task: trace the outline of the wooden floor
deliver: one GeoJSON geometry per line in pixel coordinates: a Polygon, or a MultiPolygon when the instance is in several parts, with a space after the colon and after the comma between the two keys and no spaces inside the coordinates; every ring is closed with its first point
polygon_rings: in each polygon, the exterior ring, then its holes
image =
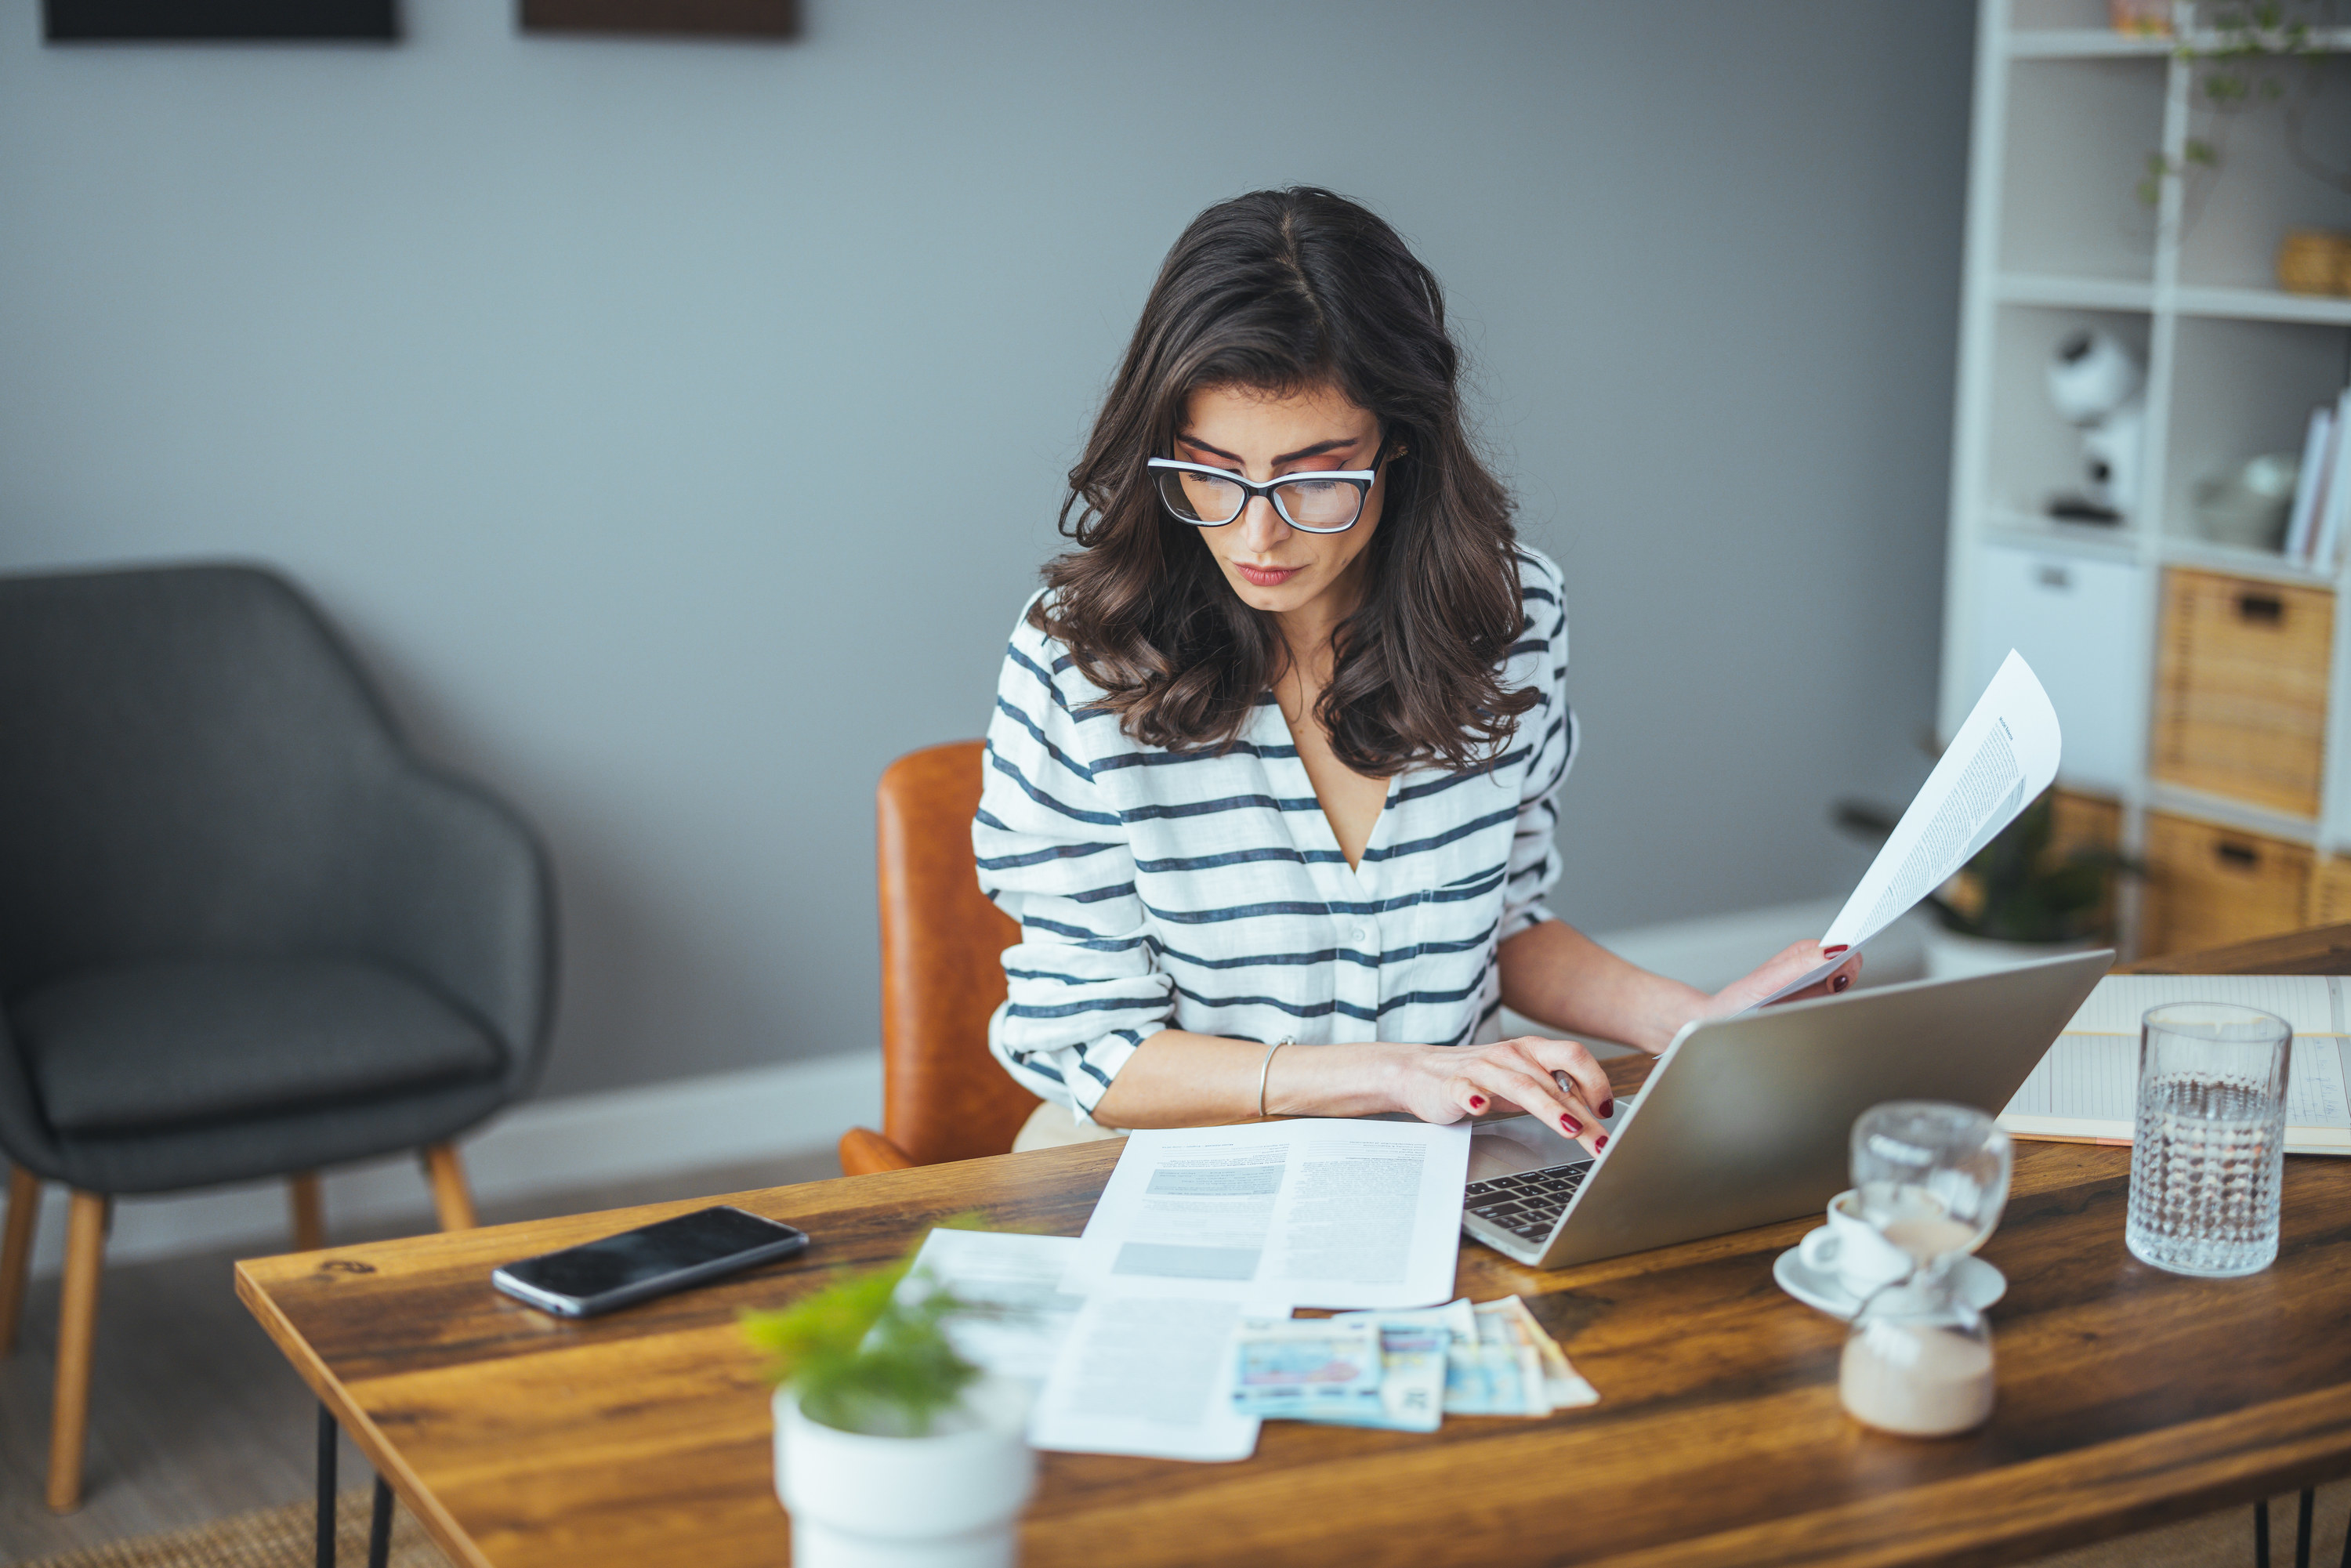
{"type": "MultiPolygon", "coordinates": [[[[109,1268],[101,1289],[86,1501],[78,1512],[59,1518],[42,1503],[57,1310],[57,1280],[33,1282],[17,1353],[0,1364],[0,1564],[133,1536],[189,1526],[236,1511],[302,1500],[312,1496],[316,1407],[309,1395],[234,1295],[230,1266],[243,1249],[109,1268]]],[[[840,1174],[831,1154],[716,1168],[675,1176],[483,1207],[484,1223],[496,1223],[820,1179],[840,1174]]],[[[364,1484],[370,1472],[347,1444],[341,1467],[344,1485],[364,1484]]],[[[340,1242],[397,1232],[337,1229],[329,1215],[329,1237],[340,1242]]]]}

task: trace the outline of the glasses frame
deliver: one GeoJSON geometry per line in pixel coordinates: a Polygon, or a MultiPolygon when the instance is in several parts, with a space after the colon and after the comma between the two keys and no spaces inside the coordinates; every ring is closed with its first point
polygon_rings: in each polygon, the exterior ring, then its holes
{"type": "Polygon", "coordinates": [[[1179,521],[1199,528],[1228,527],[1246,513],[1250,498],[1264,497],[1287,526],[1300,531],[1322,535],[1343,533],[1355,527],[1384,458],[1366,470],[1308,471],[1284,475],[1266,483],[1252,482],[1231,470],[1174,459],[1155,457],[1147,460],[1147,469],[1203,474],[1241,487],[1247,494],[1232,517],[1217,523],[1182,515],[1153,480],[1165,510],[1179,521]],[[1333,528],[1302,524],[1290,516],[1277,492],[1281,486],[1308,480],[1342,481],[1354,486],[1358,497],[1355,512],[1347,523],[1333,528]]]}

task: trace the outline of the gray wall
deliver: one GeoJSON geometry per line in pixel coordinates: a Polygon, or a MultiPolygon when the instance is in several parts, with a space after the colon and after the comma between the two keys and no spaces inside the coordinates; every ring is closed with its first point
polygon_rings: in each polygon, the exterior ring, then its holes
{"type": "Polygon", "coordinates": [[[1865,858],[1826,829],[1824,803],[1855,788],[1898,798],[1925,772],[1914,741],[1931,716],[1972,23],[1966,0],[1282,5],[812,0],[804,40],[786,47],[517,37],[504,0],[409,0],[410,39],[396,48],[41,47],[30,2],[0,7],[0,569],[224,554],[281,561],[347,626],[428,749],[516,798],[554,841],[564,878],[568,979],[554,1089],[600,1087],[870,1046],[875,1019],[870,788],[892,755],[983,727],[1002,638],[1047,552],[1061,479],[1165,246],[1203,204],[1259,184],[1318,181],[1376,204],[1448,282],[1498,456],[1523,499],[1526,533],[1567,570],[1587,753],[1569,792],[1561,911],[1596,930],[1843,892],[1865,858]]]}

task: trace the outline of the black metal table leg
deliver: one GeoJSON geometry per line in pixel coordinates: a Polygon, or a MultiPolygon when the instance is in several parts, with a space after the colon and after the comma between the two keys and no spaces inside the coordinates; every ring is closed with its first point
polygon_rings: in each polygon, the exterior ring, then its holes
{"type": "Polygon", "coordinates": [[[2313,1542],[2313,1523],[2314,1502],[2314,1489],[2306,1488],[2300,1492],[2295,1550],[2295,1568],[2309,1568],[2313,1542]]]}
{"type": "Polygon", "coordinates": [[[375,1479],[368,1559],[369,1568],[388,1568],[393,1511],[393,1494],[387,1481],[379,1474],[375,1479]]]}
{"type": "Polygon", "coordinates": [[[322,1401],[319,1406],[317,1459],[317,1534],[316,1561],[319,1568],[334,1568],[336,1558],[336,1476],[340,1433],[337,1422],[322,1401]]]}
{"type": "Polygon", "coordinates": [[[2269,1507],[2267,1499],[2263,1499],[2254,1504],[2255,1568],[2270,1568],[2271,1560],[2270,1550],[2269,1507]]]}

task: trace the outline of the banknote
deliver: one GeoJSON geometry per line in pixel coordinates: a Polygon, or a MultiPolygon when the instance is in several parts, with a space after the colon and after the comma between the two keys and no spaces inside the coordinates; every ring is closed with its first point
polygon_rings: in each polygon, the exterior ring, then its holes
{"type": "Polygon", "coordinates": [[[1270,1417],[1296,1416],[1310,1411],[1377,1409],[1384,1374],[1378,1331],[1370,1323],[1317,1320],[1245,1319],[1235,1337],[1236,1369],[1232,1397],[1234,1407],[1239,1414],[1270,1417]]]}
{"type": "Polygon", "coordinates": [[[1503,1301],[1479,1303],[1473,1310],[1475,1334],[1449,1345],[1444,1409],[1447,1414],[1477,1415],[1543,1416],[1552,1410],[1542,1360],[1531,1331],[1531,1319],[1510,1310],[1503,1301]]]}
{"type": "Polygon", "coordinates": [[[1470,1303],[1464,1298],[1443,1308],[1411,1311],[1374,1311],[1341,1313],[1332,1322],[1366,1322],[1375,1327],[1380,1335],[1383,1372],[1376,1405],[1359,1402],[1344,1406],[1318,1407],[1304,1418],[1324,1422],[1415,1431],[1435,1431],[1442,1421],[1449,1346],[1457,1337],[1474,1338],[1476,1330],[1470,1303]]]}
{"type": "Polygon", "coordinates": [[[1543,1365],[1546,1400],[1553,1409],[1581,1406],[1597,1403],[1599,1396],[1589,1383],[1575,1372],[1562,1350],[1520,1298],[1515,1295],[1498,1301],[1480,1304],[1479,1312],[1505,1309],[1519,1321],[1523,1335],[1533,1344],[1543,1365]]]}

